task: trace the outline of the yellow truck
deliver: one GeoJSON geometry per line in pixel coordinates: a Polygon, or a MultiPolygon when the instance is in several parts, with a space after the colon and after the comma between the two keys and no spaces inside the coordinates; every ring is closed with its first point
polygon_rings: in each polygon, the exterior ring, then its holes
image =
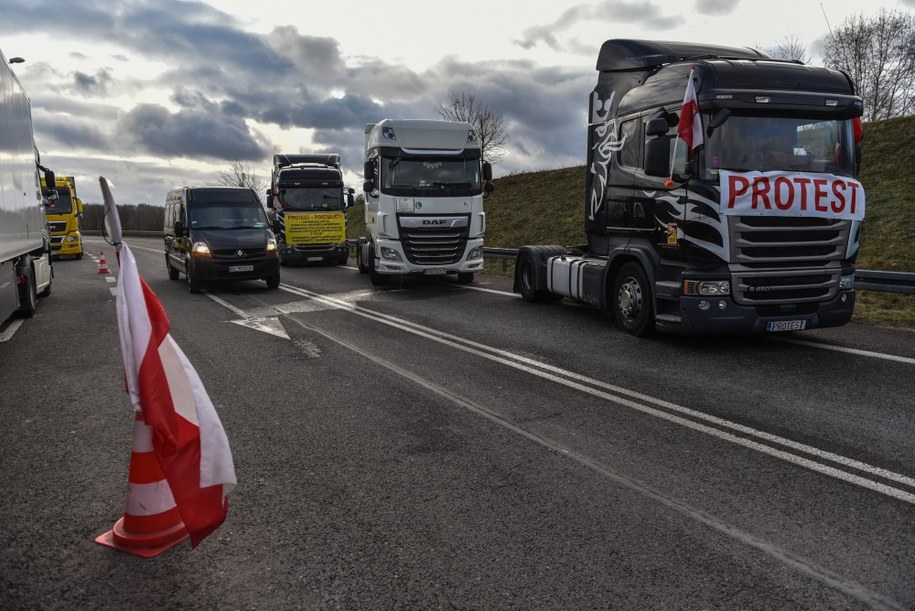
{"type": "Polygon", "coordinates": [[[56,176],[55,185],[49,188],[42,177],[41,181],[42,193],[47,197],[53,188],[57,190],[58,198],[44,208],[50,231],[52,253],[55,257],[72,256],[80,260],[83,255],[83,245],[79,225],[79,220],[83,214],[83,204],[76,192],[74,176],[56,176]]]}

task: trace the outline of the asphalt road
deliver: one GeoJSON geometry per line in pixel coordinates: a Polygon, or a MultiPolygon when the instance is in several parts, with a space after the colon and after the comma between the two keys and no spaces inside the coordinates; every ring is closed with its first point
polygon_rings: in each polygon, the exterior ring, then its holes
{"type": "Polygon", "coordinates": [[[40,301],[35,318],[0,331],[0,609],[164,609],[674,608],[777,609],[915,608],[915,334],[862,324],[775,337],[635,339],[618,331],[597,312],[571,303],[529,304],[511,294],[510,279],[482,276],[469,288],[448,279],[377,289],[351,266],[283,267],[281,289],[269,292],[263,282],[208,286],[204,294],[190,295],[182,281],[168,281],[158,239],[128,239],[144,277],[166,306],[175,339],[202,377],[229,437],[239,482],[225,523],[194,550],[187,543],[147,560],[94,543],[124,512],[133,420],[124,387],[114,308],[117,267],[112,248],[97,239],[86,250],[105,253],[112,274],[99,274],[95,258],[57,262],[52,295],[40,301]]]}

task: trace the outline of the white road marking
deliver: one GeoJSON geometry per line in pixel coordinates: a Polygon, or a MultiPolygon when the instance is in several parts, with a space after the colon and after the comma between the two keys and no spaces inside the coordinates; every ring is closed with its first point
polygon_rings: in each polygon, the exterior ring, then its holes
{"type": "Polygon", "coordinates": [[[821,349],[847,353],[870,358],[874,358],[898,362],[906,364],[915,365],[915,358],[906,357],[870,351],[861,349],[851,348],[792,338],[771,338],[777,341],[796,344],[821,349]]]}
{"type": "Polygon", "coordinates": [[[495,348],[330,297],[299,288],[281,285],[282,290],[314,299],[367,318],[475,355],[605,400],[779,459],[802,467],[915,505],[915,493],[823,463],[828,462],[915,489],[915,479],[878,467],[698,411],[658,398],[610,384],[503,350],[495,348]],[[768,443],[808,455],[814,459],[798,455],[761,442],[768,443]]]}

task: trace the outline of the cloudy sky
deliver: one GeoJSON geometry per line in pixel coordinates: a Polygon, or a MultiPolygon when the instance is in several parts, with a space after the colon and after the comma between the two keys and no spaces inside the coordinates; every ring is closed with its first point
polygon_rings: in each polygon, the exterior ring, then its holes
{"type": "Polygon", "coordinates": [[[877,14],[881,8],[912,12],[915,0],[681,0],[564,2],[555,0],[366,1],[357,0],[0,0],[0,49],[7,58],[23,57],[26,61],[13,67],[32,99],[36,139],[44,164],[61,174],[75,174],[79,193],[84,202],[101,202],[97,177],[103,174],[114,184],[117,202],[163,204],[167,189],[186,184],[216,184],[217,173],[236,159],[267,177],[273,153],[340,152],[350,185],[359,188],[364,124],[386,118],[439,118],[437,110],[451,92],[474,91],[479,101],[504,115],[510,140],[508,154],[494,169],[496,175],[584,164],[587,99],[596,81],[594,67],[601,42],[614,37],[696,41],[771,49],[792,36],[807,47],[811,63],[818,64],[824,37],[851,16],[877,14]]]}

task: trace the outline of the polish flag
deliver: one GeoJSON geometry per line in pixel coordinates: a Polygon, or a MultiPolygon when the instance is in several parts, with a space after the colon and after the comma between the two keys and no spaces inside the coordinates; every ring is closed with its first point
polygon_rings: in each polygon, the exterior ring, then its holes
{"type": "Polygon", "coordinates": [[[215,409],[196,371],[169,333],[170,325],[161,302],[139,274],[136,262],[128,246],[121,241],[121,229],[115,203],[105,177],[99,177],[106,208],[105,223],[110,239],[117,249],[119,268],[116,304],[120,341],[128,393],[133,407],[153,430],[153,451],[170,487],[178,509],[194,547],[224,522],[228,508],[227,496],[236,485],[234,466],[228,440],[215,409]]]}
{"type": "Polygon", "coordinates": [[[696,67],[693,66],[690,71],[687,87],[684,95],[678,127],[678,136],[685,141],[688,147],[690,154],[704,142],[702,127],[694,84],[694,75],[696,67]]]}

